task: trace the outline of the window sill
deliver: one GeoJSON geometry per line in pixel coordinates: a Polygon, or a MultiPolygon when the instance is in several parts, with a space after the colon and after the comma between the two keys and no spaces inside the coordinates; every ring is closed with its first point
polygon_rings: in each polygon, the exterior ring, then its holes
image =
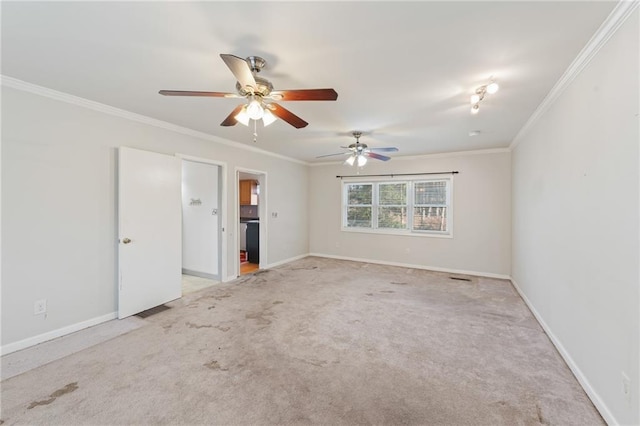
{"type": "Polygon", "coordinates": [[[362,233],[368,234],[391,235],[398,236],[417,237],[440,238],[452,239],[453,237],[452,232],[444,233],[422,232],[418,232],[416,231],[412,232],[408,230],[390,230],[361,228],[349,227],[350,228],[344,227],[340,228],[343,232],[362,233]]]}

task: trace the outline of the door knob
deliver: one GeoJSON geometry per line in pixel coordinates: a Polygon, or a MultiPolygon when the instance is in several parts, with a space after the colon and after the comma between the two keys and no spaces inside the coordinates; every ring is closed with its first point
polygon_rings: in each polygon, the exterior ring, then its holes
{"type": "Polygon", "coordinates": [[[131,239],[127,238],[125,238],[121,241],[125,244],[127,244],[131,243],[131,239]]]}

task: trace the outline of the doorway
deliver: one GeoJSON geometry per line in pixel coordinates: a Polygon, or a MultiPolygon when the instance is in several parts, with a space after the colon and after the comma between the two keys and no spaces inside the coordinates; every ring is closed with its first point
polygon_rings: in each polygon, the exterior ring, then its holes
{"type": "Polygon", "coordinates": [[[238,228],[238,248],[237,252],[238,266],[238,276],[249,274],[260,269],[261,260],[266,258],[265,253],[264,235],[266,231],[266,222],[265,217],[266,207],[266,174],[255,170],[237,169],[236,173],[237,193],[237,216],[236,221],[238,228]]]}
{"type": "Polygon", "coordinates": [[[182,291],[183,295],[206,288],[222,281],[222,211],[222,166],[208,161],[182,158],[182,291]]]}

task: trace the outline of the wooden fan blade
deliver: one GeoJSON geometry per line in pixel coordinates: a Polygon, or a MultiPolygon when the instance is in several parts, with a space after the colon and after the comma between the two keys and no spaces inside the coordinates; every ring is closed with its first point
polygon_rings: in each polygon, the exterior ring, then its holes
{"type": "Polygon", "coordinates": [[[378,154],[372,152],[368,152],[364,154],[371,158],[373,158],[384,161],[387,161],[391,159],[390,157],[378,154]]]}
{"type": "Polygon", "coordinates": [[[250,87],[253,91],[257,87],[255,79],[248,64],[246,60],[233,55],[227,54],[220,54],[220,56],[236,78],[243,88],[250,87]]]}
{"type": "Polygon", "coordinates": [[[398,150],[398,148],[394,147],[384,147],[380,148],[368,148],[372,151],[385,152],[397,152],[398,150]]]}
{"type": "Polygon", "coordinates": [[[166,90],[160,90],[159,94],[166,96],[185,96],[208,97],[238,97],[235,93],[218,92],[194,91],[188,91],[166,90]]]}
{"type": "Polygon", "coordinates": [[[270,103],[268,107],[274,115],[281,119],[285,121],[296,128],[300,128],[307,127],[308,123],[288,110],[281,106],[275,103],[270,103]]]}
{"type": "Polygon", "coordinates": [[[345,155],[349,155],[353,153],[351,152],[345,152],[341,153],[337,153],[333,154],[321,155],[314,158],[320,158],[334,156],[345,155]]]}
{"type": "Polygon", "coordinates": [[[241,104],[236,107],[225,119],[221,124],[221,126],[234,126],[237,122],[238,121],[234,117],[240,112],[244,105],[241,104]]]}
{"type": "Polygon", "coordinates": [[[291,90],[281,90],[272,92],[270,96],[277,100],[286,101],[303,101],[307,100],[322,101],[335,101],[338,96],[337,92],[331,88],[327,88],[325,89],[313,89],[291,90]]]}

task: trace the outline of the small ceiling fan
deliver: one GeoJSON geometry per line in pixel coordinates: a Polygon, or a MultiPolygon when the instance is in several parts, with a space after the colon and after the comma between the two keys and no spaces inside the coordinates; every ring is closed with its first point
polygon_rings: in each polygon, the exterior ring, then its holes
{"type": "Polygon", "coordinates": [[[340,147],[350,150],[346,152],[317,156],[316,158],[345,155],[349,155],[344,164],[351,165],[357,164],[358,168],[364,166],[367,162],[367,158],[373,158],[378,160],[387,161],[391,159],[390,157],[373,152],[373,151],[384,152],[397,152],[399,148],[393,147],[369,148],[367,144],[360,143],[358,139],[362,136],[362,132],[358,131],[355,131],[351,134],[356,138],[356,142],[347,146],[340,147]]]}
{"type": "Polygon", "coordinates": [[[238,122],[248,126],[250,118],[255,121],[262,119],[265,126],[269,125],[279,118],[296,128],[302,128],[308,126],[307,122],[273,101],[335,101],[339,94],[333,89],[273,90],[273,85],[266,79],[256,76],[267,63],[264,59],[257,56],[250,56],[245,59],[229,54],[219,54],[237,80],[236,87],[236,93],[220,92],[192,91],[160,90],[159,94],[169,96],[221,97],[228,98],[246,98],[248,102],[238,106],[222,121],[221,126],[233,126],[238,122]]]}

